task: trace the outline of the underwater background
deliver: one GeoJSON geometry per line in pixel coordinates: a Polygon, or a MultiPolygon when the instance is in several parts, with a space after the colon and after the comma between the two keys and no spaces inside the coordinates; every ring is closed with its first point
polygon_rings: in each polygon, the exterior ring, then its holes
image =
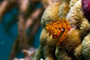
{"type": "MultiPolygon", "coordinates": [[[[11,22],[9,21],[13,21],[12,20],[17,18],[17,16],[19,9],[16,7],[15,7],[11,9],[7,12],[5,14],[2,19],[2,22],[0,22],[0,60],[8,60],[9,54],[10,56],[10,52],[12,49],[12,47],[18,34],[18,28],[17,21],[15,21],[10,27],[6,26],[11,22]]],[[[39,40],[40,40],[39,36],[40,38],[41,29],[42,31],[41,26],[39,26],[39,28],[35,34],[34,39],[32,45],[33,43],[33,47],[38,48],[38,47],[40,43],[39,40]]],[[[39,3],[37,5],[36,3],[35,9],[37,9],[41,7],[42,5],[43,4],[39,3]]],[[[21,53],[17,55],[18,58],[22,58],[25,56],[21,53]]],[[[0,0],[0,1],[1,2],[3,1],[0,0]]],[[[30,3],[32,3],[31,1],[30,3]]],[[[28,32],[27,33],[28,35],[28,32]]]]}
{"type": "Polygon", "coordinates": [[[90,60],[90,0],[0,0],[0,60],[90,60]]]}

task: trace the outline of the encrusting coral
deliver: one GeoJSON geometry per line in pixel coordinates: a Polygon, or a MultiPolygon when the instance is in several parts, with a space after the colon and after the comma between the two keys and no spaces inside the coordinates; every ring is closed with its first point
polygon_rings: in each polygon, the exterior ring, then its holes
{"type": "Polygon", "coordinates": [[[45,28],[46,24],[50,23],[51,21],[58,20],[59,16],[58,15],[60,2],[55,2],[55,3],[49,6],[44,13],[42,17],[41,24],[42,28],[43,28],[40,38],[40,46],[37,51],[35,55],[35,56],[34,60],[40,60],[40,58],[43,58],[41,55],[41,51],[44,55],[44,57],[46,60],[55,60],[55,53],[51,53],[54,52],[55,52],[56,45],[55,42],[57,40],[52,39],[52,34],[50,37],[49,34],[46,30],[45,28]]]}
{"type": "Polygon", "coordinates": [[[40,41],[40,46],[38,50],[37,51],[36,55],[35,56],[35,60],[40,60],[40,58],[43,58],[41,54],[42,52],[44,54],[44,58],[48,60],[53,60],[55,59],[55,53],[51,53],[54,52],[55,52],[55,48],[56,44],[55,46],[55,40],[52,39],[52,34],[50,37],[49,34],[45,29],[43,29],[41,34],[40,41]],[[40,57],[37,57],[38,56],[40,57]],[[51,58],[52,58],[53,59],[51,59],[51,58]]]}
{"type": "Polygon", "coordinates": [[[59,5],[62,3],[59,2],[55,3],[57,2],[54,3],[47,8],[44,13],[41,20],[41,25],[44,29],[46,25],[47,24],[52,21],[56,20],[60,17],[58,15],[59,9],[59,5]]]}
{"type": "Polygon", "coordinates": [[[90,32],[84,39],[82,43],[82,56],[83,56],[85,60],[90,60],[90,32]]]}
{"type": "Polygon", "coordinates": [[[81,60],[82,58],[81,59],[82,48],[82,44],[79,45],[79,46],[75,48],[74,52],[75,60],[81,60]]]}
{"type": "Polygon", "coordinates": [[[82,59],[86,60],[90,60],[90,48],[89,50],[90,46],[89,42],[90,40],[90,23],[88,21],[83,15],[81,0],[62,0],[61,4],[60,2],[56,2],[48,7],[45,11],[42,17],[41,22],[42,28],[42,32],[40,38],[40,46],[37,51],[35,55],[34,60],[40,60],[42,58],[46,60],[82,60],[82,59]],[[60,19],[58,18],[63,18],[63,17],[67,19],[69,21],[71,29],[66,35],[66,38],[65,36],[62,42],[59,46],[56,46],[56,41],[57,40],[53,39],[52,34],[50,37],[49,34],[45,28],[47,24],[48,24],[53,21],[60,19]]]}
{"type": "Polygon", "coordinates": [[[62,52],[58,46],[56,49],[56,52],[55,52],[57,60],[71,60],[73,59],[69,56],[68,55],[65,51],[66,50],[62,50],[62,52]],[[58,54],[58,52],[59,52],[59,53],[58,54]]]}
{"type": "Polygon", "coordinates": [[[76,29],[74,29],[72,28],[70,32],[68,32],[67,36],[64,40],[62,44],[63,48],[62,46],[62,49],[66,50],[68,54],[72,54],[73,53],[73,49],[76,49],[74,48],[81,44],[81,39],[79,33],[80,31],[76,29]]]}
{"type": "Polygon", "coordinates": [[[81,24],[80,29],[80,34],[81,38],[84,38],[90,31],[90,23],[88,22],[86,18],[84,18],[81,24]]]}
{"type": "Polygon", "coordinates": [[[78,0],[71,0],[70,3],[69,7],[71,7],[69,8],[73,7],[74,3],[75,5],[77,1],[80,1],[78,0]]]}
{"type": "Polygon", "coordinates": [[[60,18],[66,17],[66,16],[69,11],[70,7],[69,8],[70,0],[63,0],[61,6],[60,4],[59,13],[58,14],[60,18]]]}
{"type": "Polygon", "coordinates": [[[80,27],[80,23],[81,23],[84,17],[83,18],[83,14],[81,8],[81,0],[77,1],[75,5],[71,8],[66,18],[69,20],[71,27],[79,28],[80,27]]]}
{"type": "MultiPolygon", "coordinates": [[[[60,48],[58,49],[59,52],[56,53],[56,56],[57,56],[58,60],[67,60],[66,58],[63,58],[63,59],[59,57],[62,57],[62,55],[61,52],[65,51],[64,52],[67,52],[65,54],[68,54],[66,55],[67,56],[67,58],[73,57],[74,55],[73,55],[74,49],[79,45],[81,44],[81,38],[80,39],[79,30],[76,30],[76,29],[71,29],[71,31],[70,32],[68,32],[67,37],[64,40],[62,44],[62,48],[61,49],[60,48]],[[60,51],[59,50],[60,50],[60,51]]],[[[59,46],[60,47],[60,46],[59,46]]],[[[57,50],[57,49],[56,50],[57,50]]],[[[71,58],[72,59],[72,58],[71,58]]]]}

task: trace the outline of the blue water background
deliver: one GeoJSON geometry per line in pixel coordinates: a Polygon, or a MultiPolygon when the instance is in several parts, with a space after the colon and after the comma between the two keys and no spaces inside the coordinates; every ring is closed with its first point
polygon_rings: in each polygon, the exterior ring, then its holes
{"type": "MultiPolygon", "coordinates": [[[[12,20],[16,18],[18,12],[18,9],[16,8],[11,9],[10,11],[5,14],[5,16],[3,17],[2,22],[0,23],[0,60],[8,60],[8,59],[10,52],[12,50],[12,46],[18,34],[18,27],[17,27],[17,22],[16,22],[11,27],[8,34],[6,30],[6,27],[8,23],[12,20]],[[9,33],[11,33],[9,34],[9,33]]],[[[36,34],[34,38],[33,46],[35,47],[38,48],[39,45],[40,44],[39,39],[40,39],[41,27],[38,29],[38,32],[36,34]]],[[[19,55],[20,58],[22,58],[23,57],[22,54],[19,55]]],[[[37,5],[37,7],[40,7],[40,4],[39,5],[37,5]]]]}

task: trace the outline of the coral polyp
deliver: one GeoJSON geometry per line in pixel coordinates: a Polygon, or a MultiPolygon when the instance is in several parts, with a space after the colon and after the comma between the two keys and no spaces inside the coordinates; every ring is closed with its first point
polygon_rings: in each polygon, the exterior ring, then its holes
{"type": "Polygon", "coordinates": [[[63,18],[60,19],[59,17],[59,20],[54,21],[49,23],[49,24],[46,25],[46,29],[48,33],[49,31],[49,36],[52,34],[53,39],[56,39],[57,41],[56,46],[57,46],[62,42],[65,37],[67,33],[70,29],[69,23],[67,19],[63,18]]]}

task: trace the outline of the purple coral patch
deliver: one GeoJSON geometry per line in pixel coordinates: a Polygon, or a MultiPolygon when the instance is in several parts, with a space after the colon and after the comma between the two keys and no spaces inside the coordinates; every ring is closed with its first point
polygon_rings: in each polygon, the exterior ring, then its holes
{"type": "Polygon", "coordinates": [[[84,15],[89,21],[90,23],[90,0],[82,0],[82,7],[84,14],[84,15]]]}

